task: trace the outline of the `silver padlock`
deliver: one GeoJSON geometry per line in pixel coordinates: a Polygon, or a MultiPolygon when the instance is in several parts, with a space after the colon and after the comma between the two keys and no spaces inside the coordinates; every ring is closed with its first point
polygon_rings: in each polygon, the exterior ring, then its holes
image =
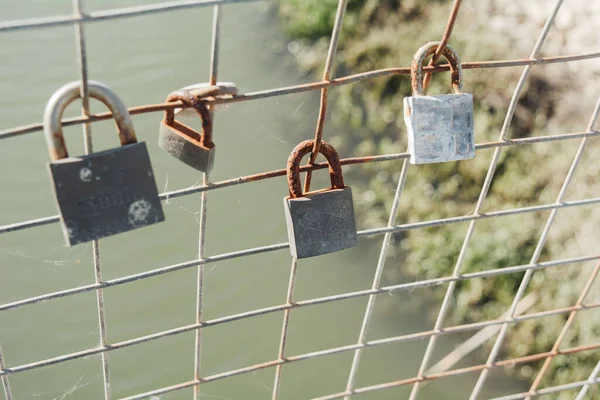
{"type": "Polygon", "coordinates": [[[80,82],[69,83],[55,92],[48,102],[44,114],[44,131],[51,160],[48,166],[53,188],[55,194],[65,241],[69,246],[132,230],[163,221],[164,216],[147,149],[145,143],[138,143],[136,137],[130,115],[125,105],[113,91],[102,83],[88,81],[89,97],[100,100],[110,109],[117,124],[121,146],[116,148],[77,157],[69,157],[63,136],[61,119],[65,109],[71,102],[80,97],[80,82]]]}
{"type": "Polygon", "coordinates": [[[306,140],[297,145],[288,158],[287,169],[287,177],[290,196],[283,199],[291,254],[297,258],[306,258],[338,251],[357,245],[357,234],[355,222],[351,188],[344,185],[340,161],[337,153],[333,147],[325,142],[321,142],[320,151],[326,158],[329,164],[329,170],[332,188],[303,194],[300,179],[300,163],[303,157],[312,151],[315,140],[306,140]]]}
{"type": "Polygon", "coordinates": [[[413,95],[404,99],[404,119],[407,126],[410,157],[411,164],[422,164],[454,161],[474,158],[475,154],[473,118],[473,106],[472,93],[462,93],[462,70],[459,58],[453,48],[446,45],[443,54],[450,64],[451,69],[453,94],[426,96],[423,87],[423,65],[425,58],[434,53],[440,42],[429,42],[418,50],[414,56],[411,68],[411,83],[413,95]]]}

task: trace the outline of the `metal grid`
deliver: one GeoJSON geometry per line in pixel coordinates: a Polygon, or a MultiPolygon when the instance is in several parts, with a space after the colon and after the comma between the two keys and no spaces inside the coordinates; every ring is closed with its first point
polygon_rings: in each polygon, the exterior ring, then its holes
{"type": "MultiPolygon", "coordinates": [[[[525,399],[572,389],[580,389],[577,400],[584,399],[590,386],[600,382],[600,361],[586,380],[542,389],[538,387],[552,359],[558,356],[600,349],[600,343],[564,349],[559,349],[564,338],[579,311],[600,308],[600,302],[586,304],[585,299],[600,269],[600,254],[540,262],[539,257],[557,213],[560,209],[585,206],[600,203],[600,197],[566,202],[563,198],[585,149],[588,138],[600,135],[600,131],[593,129],[600,112],[600,99],[595,107],[586,131],[508,140],[507,134],[520,96],[533,65],[600,58],[600,52],[567,56],[537,58],[563,1],[557,0],[528,59],[462,63],[464,69],[525,66],[510,103],[498,141],[476,144],[476,150],[495,149],[475,210],[472,215],[394,225],[409,167],[408,153],[341,159],[342,165],[404,160],[387,226],[359,231],[358,236],[385,235],[371,289],[299,301],[293,300],[298,260],[292,259],[286,303],[205,321],[202,314],[203,300],[204,266],[209,263],[289,248],[288,243],[281,243],[211,256],[205,256],[207,201],[208,191],[285,175],[284,169],[209,183],[208,174],[203,175],[203,185],[161,193],[160,198],[166,200],[201,192],[200,207],[198,258],[189,261],[110,280],[103,280],[98,241],[93,241],[93,261],[96,283],[24,299],[0,305],[0,312],[35,303],[91,291],[96,291],[100,338],[100,346],[22,365],[6,366],[0,349],[0,377],[7,400],[13,399],[8,377],[14,374],[96,354],[101,354],[105,399],[111,399],[109,357],[110,351],[185,332],[196,331],[194,380],[128,397],[126,399],[139,399],[194,386],[194,398],[198,398],[201,385],[210,382],[275,366],[272,399],[279,399],[281,371],[285,364],[345,352],[354,353],[345,390],[318,399],[348,398],[354,395],[405,385],[412,385],[411,399],[417,399],[421,383],[439,378],[480,371],[479,378],[469,397],[477,400],[491,368],[543,360],[543,365],[528,391],[495,399],[525,399]],[[107,343],[103,289],[192,267],[198,268],[196,323],[116,343],[107,343]],[[576,139],[582,139],[555,203],[482,213],[481,208],[490,188],[503,147],[576,139]],[[470,224],[452,275],[389,286],[381,286],[381,279],[392,234],[396,232],[466,222],[470,224]],[[208,376],[201,376],[202,331],[208,327],[275,312],[284,312],[278,359],[208,376]],[[461,268],[478,220],[546,210],[550,213],[529,264],[463,274],[461,268]],[[363,296],[369,296],[361,329],[356,344],[291,356],[285,356],[289,317],[293,309],[363,296]],[[367,335],[377,295],[429,286],[448,284],[448,287],[433,330],[369,341],[367,335]],[[516,272],[525,272],[510,309],[499,319],[446,327],[442,326],[458,281],[511,274],[516,272]],[[591,260],[599,260],[574,306],[520,315],[518,309],[533,272],[591,260]],[[357,388],[355,382],[363,348],[429,338],[417,377],[357,388]],[[426,374],[438,336],[477,330],[499,326],[499,334],[485,364],[426,374]],[[517,322],[561,314],[569,315],[551,351],[500,361],[497,357],[509,327],[517,322]]],[[[0,32],[74,24],[82,93],[82,116],[63,120],[64,125],[83,124],[86,154],[93,152],[90,123],[111,118],[110,112],[90,116],[84,24],[93,21],[122,18],[194,7],[214,6],[210,73],[209,80],[212,85],[217,81],[219,41],[220,5],[253,0],[188,0],[84,13],[80,0],[73,0],[73,15],[4,22],[0,22],[0,32]]],[[[308,173],[304,188],[310,187],[311,171],[327,167],[326,163],[315,163],[324,126],[329,88],[388,75],[405,75],[410,73],[409,68],[388,68],[333,79],[331,75],[347,1],[339,1],[322,81],[312,83],[242,94],[231,98],[218,98],[204,102],[210,105],[251,100],[321,89],[321,100],[313,153],[308,164],[300,169],[308,173]]],[[[425,69],[427,83],[432,72],[449,70],[449,65],[433,66],[450,38],[461,1],[455,0],[445,32],[430,64],[425,69]]],[[[56,215],[0,226],[0,234],[56,223],[60,218],[56,215]]],[[[0,131],[0,140],[42,130],[41,123],[0,131]]],[[[131,115],[182,107],[181,102],[141,106],[130,108],[131,115]]]]}

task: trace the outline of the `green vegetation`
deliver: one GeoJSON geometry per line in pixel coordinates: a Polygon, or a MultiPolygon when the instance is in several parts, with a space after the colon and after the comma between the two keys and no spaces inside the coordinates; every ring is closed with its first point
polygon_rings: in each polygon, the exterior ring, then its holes
{"type": "MultiPolygon", "coordinates": [[[[340,40],[334,77],[387,67],[408,66],[416,49],[427,41],[439,40],[444,30],[451,2],[442,0],[356,0],[349,3],[340,40]]],[[[325,136],[343,157],[398,153],[406,150],[406,132],[403,119],[403,97],[410,95],[410,78],[406,76],[387,76],[335,88],[329,97],[329,119],[325,136]]],[[[566,141],[503,148],[491,187],[480,212],[554,203],[579,141],[566,141]]],[[[406,223],[473,214],[494,150],[478,150],[475,160],[410,167],[396,223],[406,223]]],[[[462,273],[529,264],[549,214],[545,211],[477,221],[463,264],[462,273]]],[[[389,282],[404,279],[425,279],[451,275],[466,234],[468,223],[398,232],[385,275],[389,282]]],[[[277,0],[277,11],[290,37],[297,42],[295,54],[301,66],[316,77],[321,75],[337,5],[337,0],[277,0]]],[[[517,138],[586,129],[576,117],[556,113],[558,97],[567,88],[550,79],[548,69],[540,67],[532,70],[506,138],[517,138]]],[[[476,138],[477,143],[498,140],[509,102],[522,68],[466,70],[464,80],[465,91],[474,93],[476,138]]],[[[514,274],[459,282],[446,324],[498,319],[510,306],[524,274],[514,274]]],[[[355,193],[355,204],[362,226],[375,227],[386,223],[402,162],[385,162],[346,169],[355,193]]],[[[527,313],[574,305],[594,265],[576,264],[536,272],[526,291],[537,295],[537,302],[527,313]]],[[[518,58],[509,38],[493,36],[473,12],[463,6],[450,44],[458,50],[462,60],[480,60],[518,58]]],[[[562,314],[514,324],[508,331],[503,357],[516,357],[550,350],[569,314],[562,314]]],[[[593,245],[582,244],[575,234],[590,216],[590,207],[561,211],[541,254],[540,261],[595,253],[593,245]]],[[[555,385],[586,379],[597,361],[597,354],[589,352],[555,358],[541,385],[555,385]]],[[[600,332],[600,314],[588,312],[576,319],[561,348],[593,343],[600,332]]],[[[449,74],[435,74],[429,94],[449,92],[449,74]]],[[[534,379],[541,362],[514,371],[524,373],[523,378],[534,379]]],[[[585,184],[574,185],[571,198],[585,198],[585,184]]],[[[485,357],[493,341],[480,354],[485,357]]],[[[595,180],[590,171],[584,180],[595,180]]],[[[573,392],[558,394],[570,399],[573,392]]],[[[445,288],[437,292],[442,298],[445,288]]]]}

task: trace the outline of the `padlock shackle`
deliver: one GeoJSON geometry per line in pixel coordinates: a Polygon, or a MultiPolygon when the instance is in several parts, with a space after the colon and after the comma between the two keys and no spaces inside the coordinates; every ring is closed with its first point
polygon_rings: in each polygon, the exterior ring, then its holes
{"type": "MultiPolygon", "coordinates": [[[[59,89],[52,95],[47,104],[44,113],[43,126],[51,160],[55,161],[69,157],[65,142],[62,129],[62,117],[65,110],[69,104],[81,96],[81,81],[75,81],[65,85],[59,89]]],[[[94,98],[105,104],[111,112],[117,124],[119,137],[122,145],[137,143],[137,140],[131,118],[127,108],[120,98],[107,86],[102,83],[95,81],[88,81],[88,90],[90,98],[94,98]]]]}
{"type": "MultiPolygon", "coordinates": [[[[202,124],[202,133],[198,133],[200,145],[209,148],[213,146],[212,139],[212,120],[211,115],[207,107],[204,103],[200,102],[198,98],[189,91],[180,89],[169,94],[165,102],[172,102],[181,101],[188,107],[193,107],[201,118],[202,124]]],[[[165,109],[165,114],[163,122],[168,126],[174,126],[175,121],[174,116],[175,113],[173,108],[165,109]]],[[[185,125],[186,130],[194,131],[185,125]]],[[[187,137],[187,132],[183,132],[187,137]]]]}
{"type": "MultiPolygon", "coordinates": [[[[411,67],[411,83],[413,96],[425,95],[423,84],[423,72],[424,60],[435,52],[440,43],[438,40],[433,42],[429,42],[418,49],[414,56],[411,67]]],[[[447,60],[450,65],[451,73],[451,79],[453,92],[457,94],[461,93],[462,89],[462,69],[460,61],[456,51],[451,46],[446,45],[442,54],[447,60]]]]}
{"type": "MultiPolygon", "coordinates": [[[[302,158],[312,151],[314,144],[314,139],[303,141],[294,148],[289,157],[287,163],[287,177],[289,192],[291,198],[298,198],[304,196],[300,178],[300,165],[302,158]]],[[[324,155],[328,162],[331,185],[331,189],[342,189],[345,187],[343,179],[341,164],[338,154],[334,147],[322,140],[319,153],[324,155]]]]}

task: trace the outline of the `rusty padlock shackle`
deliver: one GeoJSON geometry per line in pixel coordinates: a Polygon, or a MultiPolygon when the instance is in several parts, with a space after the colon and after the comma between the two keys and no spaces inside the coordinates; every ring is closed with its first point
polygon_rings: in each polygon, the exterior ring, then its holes
{"type": "MultiPolygon", "coordinates": [[[[423,84],[423,68],[424,60],[435,52],[440,43],[438,40],[433,42],[429,42],[418,49],[414,56],[411,67],[411,83],[413,96],[425,95],[423,84]]],[[[462,89],[462,69],[460,61],[456,51],[451,46],[446,45],[442,54],[447,60],[450,65],[451,71],[451,77],[453,92],[457,94],[461,93],[462,89]]]]}
{"type": "MultiPolygon", "coordinates": [[[[76,99],[81,97],[81,81],[74,81],[63,86],[54,93],[49,100],[45,108],[43,122],[44,132],[48,147],[51,160],[55,161],[69,157],[67,150],[62,129],[62,116],[67,106],[76,99]]],[[[88,81],[88,90],[90,98],[94,98],[102,102],[109,108],[116,122],[118,129],[118,134],[122,145],[137,143],[137,140],[131,118],[127,108],[120,98],[107,86],[102,83],[95,81],[88,81]]]]}
{"type": "MultiPolygon", "coordinates": [[[[180,89],[169,94],[165,102],[172,102],[181,101],[188,107],[194,108],[200,117],[202,122],[202,133],[199,134],[199,138],[191,138],[198,140],[203,147],[211,147],[215,144],[212,143],[212,120],[211,115],[207,107],[204,103],[200,102],[198,98],[189,91],[180,89]]],[[[165,109],[164,123],[169,126],[173,126],[175,122],[175,111],[173,108],[165,109]]],[[[180,123],[178,124],[187,128],[191,131],[191,129],[180,123]]]]}
{"type": "MultiPolygon", "coordinates": [[[[294,148],[289,157],[287,163],[287,178],[290,198],[298,198],[303,196],[302,188],[300,178],[300,165],[302,158],[312,151],[314,144],[314,139],[310,139],[302,142],[294,148]]],[[[345,187],[343,179],[341,164],[338,154],[334,147],[322,140],[319,153],[324,155],[328,162],[331,185],[331,189],[342,189],[345,187]]]]}

